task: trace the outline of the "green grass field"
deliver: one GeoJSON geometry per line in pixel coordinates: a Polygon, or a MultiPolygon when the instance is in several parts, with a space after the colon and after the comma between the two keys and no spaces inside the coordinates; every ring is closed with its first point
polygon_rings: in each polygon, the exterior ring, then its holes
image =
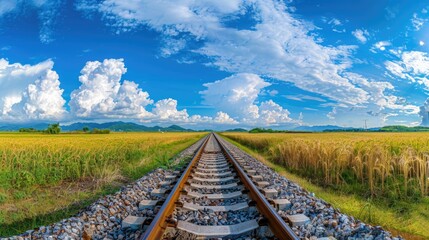
{"type": "Polygon", "coordinates": [[[396,234],[400,234],[407,239],[429,239],[429,233],[429,201],[428,191],[429,175],[429,133],[339,133],[271,134],[223,133],[229,140],[291,180],[296,182],[306,189],[332,204],[344,212],[371,224],[383,226],[396,234]]]}
{"type": "Polygon", "coordinates": [[[18,133],[0,133],[0,236],[5,236],[17,234],[40,225],[52,223],[73,214],[100,196],[115,191],[119,186],[136,179],[148,172],[158,167],[167,167],[171,165],[170,159],[178,153],[203,137],[204,133],[118,133],[101,135],[89,134],[61,134],[57,135],[18,133]]]}

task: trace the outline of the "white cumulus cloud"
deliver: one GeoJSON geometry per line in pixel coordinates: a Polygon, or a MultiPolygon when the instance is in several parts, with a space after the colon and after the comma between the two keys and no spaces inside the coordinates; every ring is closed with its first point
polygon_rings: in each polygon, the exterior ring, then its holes
{"type": "Polygon", "coordinates": [[[102,62],[96,61],[87,62],[85,66],[82,70],[79,79],[81,86],[72,92],[69,104],[73,113],[78,117],[99,119],[100,118],[118,118],[141,119],[152,117],[152,113],[146,111],[145,107],[154,102],[149,97],[148,93],[139,88],[138,84],[126,80],[121,82],[122,75],[126,72],[123,59],[106,59],[102,62]]]}
{"type": "Polygon", "coordinates": [[[161,120],[167,120],[175,122],[184,122],[188,121],[189,116],[186,109],[182,110],[177,110],[177,100],[170,98],[166,99],[164,99],[160,100],[155,103],[155,107],[152,112],[161,120]]]}
{"type": "MultiPolygon", "coordinates": [[[[171,98],[163,99],[156,102],[149,98],[149,93],[142,90],[136,82],[121,79],[127,70],[123,59],[106,59],[103,61],[88,61],[81,71],[81,76],[78,78],[82,85],[71,93],[71,99],[69,103],[71,110],[72,118],[83,119],[103,120],[110,119],[123,119],[135,121],[155,123],[162,123],[199,124],[230,125],[239,123],[223,112],[217,112],[215,117],[196,115],[189,115],[186,109],[179,110],[177,100],[171,98]],[[152,111],[146,110],[152,106],[152,111]]],[[[13,97],[9,101],[14,101],[13,97]]]]}
{"type": "Polygon", "coordinates": [[[215,123],[224,124],[238,124],[238,122],[229,116],[227,113],[220,111],[221,112],[217,112],[215,119],[214,117],[214,121],[215,123]]]}
{"type": "Polygon", "coordinates": [[[271,100],[269,100],[261,103],[259,107],[259,121],[264,123],[268,125],[282,123],[291,122],[292,120],[289,116],[290,112],[271,100]]]}
{"type": "Polygon", "coordinates": [[[231,76],[224,79],[209,83],[203,84],[207,89],[200,92],[204,100],[204,103],[215,107],[223,112],[228,113],[232,118],[237,119],[241,122],[253,125],[258,124],[265,125],[287,123],[293,120],[289,118],[289,111],[283,108],[279,105],[270,100],[257,105],[257,99],[260,94],[262,89],[270,85],[258,76],[254,74],[246,74],[242,73],[231,76]]]}
{"type": "Polygon", "coordinates": [[[0,120],[6,121],[15,120],[23,121],[34,120],[59,120],[63,118],[66,113],[64,107],[65,101],[62,97],[63,90],[60,87],[60,83],[58,74],[52,70],[54,63],[50,60],[45,61],[35,65],[23,65],[19,63],[10,64],[6,59],[0,59],[0,120]]]}

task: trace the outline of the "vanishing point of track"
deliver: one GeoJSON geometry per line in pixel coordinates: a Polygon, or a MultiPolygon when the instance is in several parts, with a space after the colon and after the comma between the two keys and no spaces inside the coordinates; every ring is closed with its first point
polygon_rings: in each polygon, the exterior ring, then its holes
{"type": "Polygon", "coordinates": [[[217,135],[212,133],[204,140],[193,158],[177,181],[155,217],[140,239],[208,239],[212,238],[243,239],[249,238],[266,239],[299,239],[276,211],[254,183],[255,179],[252,174],[253,170],[242,159],[234,157],[222,143],[217,135]]]}

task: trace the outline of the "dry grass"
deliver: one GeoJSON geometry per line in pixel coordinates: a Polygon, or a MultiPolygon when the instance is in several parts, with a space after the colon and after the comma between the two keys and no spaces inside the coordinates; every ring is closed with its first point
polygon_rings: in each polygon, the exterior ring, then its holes
{"type": "Polygon", "coordinates": [[[236,133],[226,133],[224,135],[247,146],[265,153],[270,156],[270,160],[285,167],[289,170],[302,176],[310,178],[316,183],[323,186],[330,186],[354,192],[358,191],[369,197],[385,197],[391,199],[417,198],[427,196],[429,191],[429,133],[323,133],[301,134],[258,134],[236,133]]]}

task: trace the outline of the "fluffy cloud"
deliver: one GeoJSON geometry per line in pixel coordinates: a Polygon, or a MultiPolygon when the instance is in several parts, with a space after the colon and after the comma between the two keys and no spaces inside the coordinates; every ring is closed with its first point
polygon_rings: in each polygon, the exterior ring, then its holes
{"type": "Polygon", "coordinates": [[[219,113],[218,111],[214,120],[215,123],[224,124],[238,124],[238,122],[229,116],[227,113],[220,111],[219,113]]]}
{"type": "Polygon", "coordinates": [[[189,117],[189,116],[186,109],[182,110],[181,111],[177,110],[177,100],[176,100],[170,98],[166,99],[160,100],[155,104],[155,108],[153,109],[153,113],[161,120],[168,120],[174,122],[187,122],[189,117]]]}
{"type": "Polygon", "coordinates": [[[71,99],[69,103],[73,114],[79,117],[99,119],[106,118],[119,118],[140,119],[149,118],[153,115],[145,109],[146,106],[153,103],[147,92],[142,91],[136,83],[126,80],[121,83],[121,77],[126,71],[124,64],[123,59],[107,59],[102,62],[97,61],[87,62],[85,66],[82,70],[79,79],[82,85],[71,93],[71,99]]]}
{"type": "Polygon", "coordinates": [[[256,99],[261,92],[262,89],[270,85],[258,76],[254,74],[238,74],[227,78],[210,83],[203,84],[207,89],[199,93],[203,95],[204,103],[214,106],[219,109],[228,113],[235,117],[240,117],[246,119],[256,119],[259,117],[258,108],[254,103],[256,99]]]}
{"type": "MultiPolygon", "coordinates": [[[[429,89],[429,57],[427,53],[418,51],[408,51],[404,52],[400,52],[398,56],[399,60],[390,61],[386,61],[385,66],[389,73],[393,76],[408,80],[411,82],[420,84],[425,86],[426,90],[429,89]]],[[[429,105],[429,97],[419,109],[419,114],[422,119],[422,125],[427,126],[429,125],[428,115],[429,105]]]]}
{"type": "Polygon", "coordinates": [[[209,83],[203,84],[207,89],[199,93],[202,94],[205,104],[211,105],[230,115],[235,119],[239,119],[241,122],[253,125],[256,124],[264,124],[262,125],[277,124],[291,122],[288,111],[277,104],[270,100],[262,103],[258,106],[256,101],[261,92],[262,89],[270,85],[258,76],[254,74],[246,74],[242,73],[231,76],[224,79],[209,83]]]}
{"type": "Polygon", "coordinates": [[[206,116],[194,115],[190,116],[186,109],[178,110],[178,104],[177,100],[170,98],[160,100],[155,103],[149,98],[149,94],[141,89],[137,83],[121,79],[126,70],[123,59],[106,59],[102,62],[98,61],[88,61],[82,70],[79,79],[82,85],[71,93],[71,99],[69,103],[71,110],[72,117],[80,119],[93,119],[97,120],[112,119],[124,119],[144,122],[194,124],[200,124],[204,123],[225,125],[239,123],[223,112],[218,112],[214,118],[206,116]],[[153,107],[151,111],[146,110],[151,107],[153,107]]]}
{"type": "Polygon", "coordinates": [[[65,111],[64,107],[65,101],[62,97],[63,90],[60,87],[60,83],[58,74],[52,70],[54,63],[50,60],[45,61],[35,65],[23,65],[19,63],[10,64],[6,59],[0,59],[0,119],[5,121],[8,120],[17,120],[21,121],[32,120],[58,120],[64,117],[65,111]]]}
{"type": "MultiPolygon", "coordinates": [[[[54,61],[48,60],[35,65],[23,65],[18,63],[10,64],[6,59],[0,59],[0,121],[61,120],[94,119],[92,120],[122,119],[146,122],[158,122],[189,124],[228,125],[240,123],[224,111],[217,112],[214,117],[195,115],[190,116],[186,109],[178,110],[177,100],[169,98],[160,100],[155,103],[149,98],[149,94],[143,90],[134,82],[120,79],[127,70],[122,59],[106,59],[102,61],[91,61],[86,63],[82,70],[79,79],[81,86],[72,92],[69,104],[71,109],[70,115],[64,108],[65,101],[62,96],[63,92],[61,88],[58,74],[53,69],[54,61]],[[148,107],[153,107],[151,111],[146,111],[148,107]]],[[[223,91],[211,92],[220,86],[224,90],[230,83],[234,82],[234,78],[242,77],[246,80],[225,93],[229,95],[228,101],[237,104],[246,103],[246,107],[235,113],[240,115],[247,110],[255,111],[246,117],[255,120],[259,119],[267,123],[274,123],[290,121],[288,117],[289,112],[277,104],[271,101],[262,102],[259,106],[253,104],[263,88],[270,85],[257,76],[243,74],[229,79],[206,84],[210,89],[206,91],[208,97],[215,97],[223,91]]],[[[226,110],[235,109],[231,107],[226,110]]]]}
{"type": "Polygon", "coordinates": [[[269,100],[261,103],[259,107],[259,120],[268,125],[282,123],[291,122],[292,120],[289,116],[290,112],[286,109],[284,109],[279,105],[271,100],[269,100]]]}
{"type": "Polygon", "coordinates": [[[387,70],[394,75],[405,79],[407,77],[405,73],[404,74],[405,69],[400,65],[400,63],[395,62],[391,61],[387,61],[384,63],[387,70]]]}
{"type": "Polygon", "coordinates": [[[356,30],[352,32],[353,36],[355,36],[357,40],[359,40],[362,44],[363,42],[363,44],[367,42],[369,36],[369,32],[367,30],[363,29],[356,29],[356,30]]]}
{"type": "Polygon", "coordinates": [[[384,82],[370,81],[362,76],[354,73],[349,73],[348,76],[351,81],[358,86],[370,93],[370,97],[369,102],[366,106],[367,111],[378,113],[385,110],[390,110],[399,111],[404,114],[418,114],[418,107],[410,104],[406,104],[404,99],[396,96],[385,93],[390,90],[394,90],[394,86],[388,82],[384,82]]]}
{"type": "Polygon", "coordinates": [[[417,83],[425,85],[428,90],[429,88],[429,78],[427,77],[429,74],[429,57],[427,53],[418,51],[406,51],[408,52],[403,52],[399,55],[399,59],[395,61],[386,61],[385,64],[386,69],[392,74],[403,79],[407,79],[413,82],[417,82],[417,83]]]}
{"type": "MultiPolygon", "coordinates": [[[[155,1],[135,0],[132,4],[124,0],[106,0],[99,4],[97,10],[102,13],[108,24],[125,31],[141,25],[145,25],[163,34],[167,42],[173,41],[170,51],[166,50],[170,45],[166,44],[163,50],[164,55],[169,55],[176,52],[180,49],[187,49],[207,57],[208,64],[233,73],[248,72],[294,83],[298,87],[308,91],[319,93],[337,101],[350,104],[357,104],[365,102],[368,98],[367,93],[351,84],[349,80],[344,77],[344,72],[351,64],[349,57],[355,46],[326,47],[319,44],[309,32],[314,29],[309,24],[292,17],[284,3],[277,1],[268,1],[256,0],[252,2],[207,0],[203,1],[166,1],[161,3],[155,1]],[[249,29],[237,29],[225,26],[224,22],[228,19],[236,19],[246,15],[252,15],[257,23],[249,29]],[[202,47],[190,49],[190,45],[202,47]],[[191,42],[197,42],[202,43],[196,45],[191,42]]],[[[77,8],[93,11],[95,7],[88,7],[87,1],[83,1],[77,8]]]]}
{"type": "Polygon", "coordinates": [[[91,0],[81,0],[77,5],[77,9],[84,11],[100,11],[108,24],[118,29],[118,31],[127,31],[140,25],[145,24],[158,31],[165,31],[170,35],[174,36],[182,32],[188,32],[197,37],[203,37],[208,29],[213,25],[219,24],[219,16],[225,16],[229,14],[236,13],[241,9],[242,0],[213,0],[191,1],[186,0],[170,1],[165,1],[161,2],[148,0],[136,0],[132,2],[125,0],[105,0],[98,4],[91,0]]]}
{"type": "MultiPolygon", "coordinates": [[[[352,56],[357,46],[342,45],[326,47],[314,31],[318,29],[311,24],[295,17],[291,14],[292,10],[282,1],[271,0],[265,1],[261,0],[247,1],[235,0],[231,1],[221,0],[190,1],[186,0],[160,2],[144,0],[136,0],[131,3],[124,0],[104,0],[94,7],[88,0],[82,0],[77,9],[88,12],[95,11],[101,13],[107,25],[114,27],[118,32],[125,31],[144,26],[160,33],[164,42],[160,55],[167,57],[182,51],[186,51],[192,54],[199,54],[207,65],[235,74],[233,78],[239,78],[241,73],[249,73],[277,80],[289,82],[302,89],[332,100],[340,113],[341,108],[355,109],[367,107],[373,112],[388,111],[396,111],[415,112],[415,106],[410,106],[393,94],[392,86],[382,82],[373,81],[359,75],[360,82],[350,70],[353,63],[352,56]],[[255,24],[244,28],[236,28],[227,22],[251,16],[255,24]]],[[[288,121],[288,112],[280,113],[284,118],[276,116],[267,110],[264,119],[261,110],[262,103],[257,104],[256,99],[260,90],[267,86],[266,81],[253,81],[251,75],[241,75],[245,82],[253,88],[247,88],[227,79],[208,84],[206,84],[207,90],[201,92],[206,103],[215,106],[219,106],[219,110],[229,114],[235,120],[249,123],[260,121],[267,123],[273,119],[277,122],[288,121]]],[[[363,43],[367,42],[369,34],[366,29],[357,29],[353,33],[358,40],[363,43]]],[[[374,52],[383,51],[392,44],[387,41],[381,41],[374,44],[370,50],[374,52]]],[[[328,23],[334,26],[342,25],[340,21],[333,19],[328,23]]],[[[264,107],[275,108],[271,103],[266,102],[264,107]]]]}
{"type": "Polygon", "coordinates": [[[339,124],[345,126],[363,126],[364,122],[367,121],[368,126],[378,127],[385,124],[391,117],[395,117],[399,115],[417,115],[419,112],[419,107],[408,103],[404,98],[399,97],[389,94],[389,92],[394,91],[394,86],[388,82],[380,82],[367,79],[360,75],[352,73],[349,73],[347,77],[356,85],[368,92],[370,97],[368,103],[364,106],[334,105],[331,111],[326,115],[328,119],[335,120],[335,124],[339,124]],[[349,115],[361,116],[357,118],[350,118],[349,115]]]}

